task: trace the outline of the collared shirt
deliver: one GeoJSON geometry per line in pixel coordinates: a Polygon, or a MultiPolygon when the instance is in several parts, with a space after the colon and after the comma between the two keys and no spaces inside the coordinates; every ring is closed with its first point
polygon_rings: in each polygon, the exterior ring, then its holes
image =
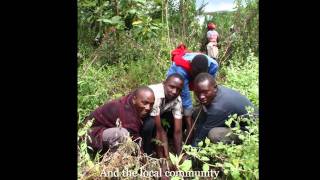
{"type": "Polygon", "coordinates": [[[182,101],[180,96],[169,102],[166,102],[165,100],[164,85],[161,83],[158,84],[154,84],[149,86],[153,91],[155,96],[155,101],[152,109],[150,114],[151,116],[155,116],[163,114],[165,112],[169,112],[171,111],[175,119],[182,119],[182,101]]]}

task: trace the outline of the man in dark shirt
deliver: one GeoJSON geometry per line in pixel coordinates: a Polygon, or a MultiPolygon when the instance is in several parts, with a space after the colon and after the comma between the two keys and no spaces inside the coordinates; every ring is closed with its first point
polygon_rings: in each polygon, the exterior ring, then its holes
{"type": "Polygon", "coordinates": [[[211,141],[216,142],[223,139],[225,135],[232,131],[225,125],[225,121],[228,120],[229,115],[237,114],[238,115],[242,115],[247,114],[246,107],[249,106],[253,107],[253,104],[246,97],[242,95],[238,92],[226,87],[220,86],[222,85],[217,85],[215,80],[210,74],[206,73],[201,73],[195,78],[194,83],[194,91],[202,106],[202,110],[199,116],[198,121],[196,125],[195,137],[194,137],[192,145],[195,146],[202,140],[207,136],[211,141]]]}
{"type": "Polygon", "coordinates": [[[91,141],[90,140],[86,143],[92,148],[94,155],[98,151],[102,150],[101,153],[104,153],[107,149],[115,146],[123,140],[125,136],[131,135],[134,141],[141,141],[141,137],[140,132],[142,128],[143,124],[143,119],[148,116],[153,106],[155,99],[154,93],[150,88],[146,86],[142,86],[131,93],[119,99],[110,101],[103,105],[97,108],[88,118],[90,119],[94,119],[93,123],[88,133],[90,137],[91,141]]]}

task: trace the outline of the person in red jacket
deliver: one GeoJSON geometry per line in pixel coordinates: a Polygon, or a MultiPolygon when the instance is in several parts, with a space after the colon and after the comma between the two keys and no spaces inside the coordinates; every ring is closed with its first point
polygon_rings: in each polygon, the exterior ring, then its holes
{"type": "Polygon", "coordinates": [[[180,96],[181,96],[183,109],[183,125],[186,129],[186,135],[191,134],[189,140],[190,142],[192,135],[192,121],[193,123],[192,114],[193,108],[192,97],[190,91],[193,91],[193,80],[198,74],[202,72],[206,72],[210,74],[215,77],[218,71],[219,66],[216,60],[202,53],[189,51],[184,44],[179,44],[179,46],[171,52],[171,57],[172,63],[167,72],[167,76],[170,76],[171,74],[178,73],[183,77],[184,83],[180,96]]]}

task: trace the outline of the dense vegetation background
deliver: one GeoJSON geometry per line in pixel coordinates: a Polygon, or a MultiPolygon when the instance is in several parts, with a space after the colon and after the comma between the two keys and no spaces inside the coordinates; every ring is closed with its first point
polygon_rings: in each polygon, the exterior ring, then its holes
{"type": "MultiPolygon", "coordinates": [[[[195,51],[200,51],[206,31],[206,23],[211,21],[217,24],[217,30],[220,34],[219,63],[220,67],[217,79],[218,83],[237,90],[248,97],[255,105],[259,108],[258,87],[258,66],[259,46],[258,35],[259,21],[258,0],[235,0],[236,11],[226,12],[204,13],[203,6],[196,10],[196,0],[78,0],[78,123],[79,127],[78,162],[78,170],[79,178],[83,178],[87,171],[95,166],[95,162],[90,160],[86,150],[86,144],[79,140],[85,137],[86,126],[82,122],[86,115],[106,101],[122,96],[138,86],[161,82],[165,79],[165,75],[171,63],[170,58],[170,52],[181,42],[187,45],[188,49],[195,51]],[[205,16],[205,24],[199,24],[198,16],[205,16]],[[231,26],[235,31],[229,31],[231,26]]],[[[258,120],[250,125],[252,132],[244,135],[245,143],[238,146],[215,145],[208,142],[202,149],[193,150],[187,147],[186,151],[195,152],[195,158],[203,158],[204,152],[209,160],[201,163],[202,168],[221,168],[224,173],[223,178],[229,177],[233,179],[258,179],[258,120]],[[217,157],[221,158],[224,160],[216,161],[217,157]]],[[[186,170],[184,165],[181,170],[186,170]]]]}

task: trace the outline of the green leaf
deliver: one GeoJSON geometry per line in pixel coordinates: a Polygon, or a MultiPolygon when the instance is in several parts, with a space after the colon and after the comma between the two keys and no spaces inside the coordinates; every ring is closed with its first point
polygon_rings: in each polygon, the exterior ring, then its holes
{"type": "Polygon", "coordinates": [[[203,150],[199,151],[199,154],[206,155],[207,155],[207,151],[205,149],[201,149],[203,150]]]}
{"type": "Polygon", "coordinates": [[[136,9],[132,9],[127,12],[130,14],[134,14],[138,11],[136,9]]]}
{"type": "Polygon", "coordinates": [[[202,170],[205,171],[209,171],[209,166],[206,162],[204,165],[203,163],[202,170]]]}
{"type": "Polygon", "coordinates": [[[147,2],[144,0],[132,0],[138,3],[145,4],[147,2]]]}
{"type": "Polygon", "coordinates": [[[169,152],[169,156],[171,161],[173,164],[177,164],[177,162],[178,158],[176,156],[169,152]]]}
{"type": "Polygon", "coordinates": [[[205,140],[205,144],[208,145],[210,144],[210,141],[207,137],[205,140]]]}
{"type": "Polygon", "coordinates": [[[193,146],[190,145],[183,145],[183,149],[189,149],[193,146]]]}
{"type": "Polygon", "coordinates": [[[189,155],[192,156],[197,157],[199,155],[195,152],[185,152],[189,155]]]}
{"type": "Polygon", "coordinates": [[[80,132],[79,130],[78,136],[82,136],[87,132],[85,130],[81,130],[80,132]]]}
{"type": "Polygon", "coordinates": [[[223,164],[225,165],[223,166],[230,168],[234,168],[233,164],[227,162],[223,164]]]}
{"type": "Polygon", "coordinates": [[[101,21],[106,23],[110,23],[111,25],[112,21],[108,19],[99,19],[96,21],[101,21]]]}
{"type": "Polygon", "coordinates": [[[200,141],[198,144],[199,147],[202,147],[203,145],[203,141],[200,141]]]}
{"type": "Polygon", "coordinates": [[[180,169],[186,172],[187,171],[189,171],[192,166],[192,164],[191,160],[186,160],[179,166],[180,168],[180,169]]]}
{"type": "Polygon", "coordinates": [[[91,168],[94,167],[94,163],[92,161],[88,161],[88,165],[90,169],[91,168]]]}
{"type": "Polygon", "coordinates": [[[117,99],[115,98],[121,98],[119,97],[124,96],[120,93],[117,93],[113,95],[113,98],[117,99]]]}
{"type": "Polygon", "coordinates": [[[233,169],[231,172],[232,177],[235,179],[239,179],[240,175],[239,171],[237,169],[233,169]]]}
{"type": "Polygon", "coordinates": [[[244,140],[245,138],[245,136],[241,134],[239,135],[239,139],[244,140]]]}
{"type": "Polygon", "coordinates": [[[180,162],[185,154],[183,153],[181,153],[178,158],[178,164],[180,162]]]}
{"type": "Polygon", "coordinates": [[[181,178],[177,176],[173,176],[172,178],[171,176],[171,180],[180,180],[181,178]]]}
{"type": "Polygon", "coordinates": [[[86,1],[80,5],[83,7],[95,7],[96,6],[96,2],[94,1],[86,1]]]}
{"type": "Polygon", "coordinates": [[[137,21],[132,22],[132,25],[137,25],[142,23],[142,21],[141,20],[137,20],[137,21]]]}
{"type": "Polygon", "coordinates": [[[112,21],[116,22],[121,20],[121,17],[119,16],[115,16],[111,18],[111,22],[112,21]]]}
{"type": "Polygon", "coordinates": [[[235,166],[237,168],[238,168],[240,160],[238,159],[233,159],[232,162],[235,166]]]}
{"type": "Polygon", "coordinates": [[[201,160],[204,161],[208,161],[211,160],[207,157],[201,157],[201,160]]]}
{"type": "Polygon", "coordinates": [[[224,123],[229,127],[230,127],[233,120],[231,117],[230,119],[229,119],[224,123]]]}

